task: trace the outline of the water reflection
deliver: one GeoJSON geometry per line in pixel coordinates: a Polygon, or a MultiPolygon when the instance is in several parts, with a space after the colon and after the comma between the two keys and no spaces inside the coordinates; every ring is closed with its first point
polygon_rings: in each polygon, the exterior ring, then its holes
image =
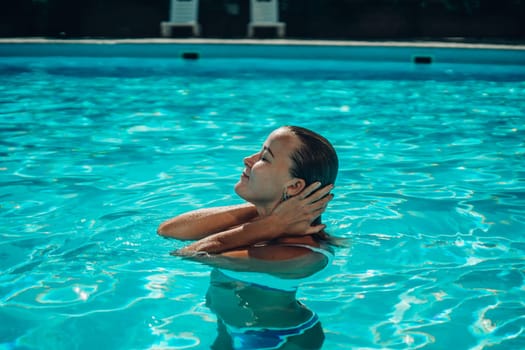
{"type": "Polygon", "coordinates": [[[329,260],[325,254],[313,253],[307,257],[303,257],[292,261],[268,263],[258,271],[244,271],[219,268],[214,268],[210,277],[210,283],[206,298],[206,305],[217,317],[217,335],[211,349],[320,349],[323,344],[325,337],[321,322],[316,313],[297,299],[297,292],[300,284],[317,278],[318,273],[328,264],[329,260]],[[263,271],[264,267],[268,268],[269,272],[263,271]]]}

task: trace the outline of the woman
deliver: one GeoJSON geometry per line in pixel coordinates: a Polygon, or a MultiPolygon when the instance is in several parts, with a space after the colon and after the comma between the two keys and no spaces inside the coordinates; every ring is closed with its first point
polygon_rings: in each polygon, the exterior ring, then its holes
{"type": "Polygon", "coordinates": [[[270,261],[289,259],[312,253],[310,247],[319,248],[322,242],[327,236],[324,231],[325,225],[321,224],[320,216],[333,196],[330,192],[335,181],[338,169],[338,159],[334,148],[324,137],[307,129],[295,126],[284,126],[272,132],[264,143],[260,151],[244,159],[245,168],[239,181],[235,186],[235,192],[249,203],[246,204],[197,210],[180,215],[161,224],[157,232],[164,237],[198,240],[175,253],[188,256],[200,253],[219,254],[225,257],[246,258],[250,257],[270,261]]]}
{"type": "Polygon", "coordinates": [[[293,126],[286,126],[273,131],[264,143],[260,151],[244,159],[245,168],[235,188],[236,193],[249,203],[241,205],[204,209],[183,214],[160,224],[158,231],[161,236],[198,240],[175,253],[217,267],[211,274],[210,285],[206,297],[206,305],[217,315],[218,333],[212,349],[254,349],[321,348],[324,340],[324,333],[317,315],[297,300],[296,291],[300,283],[325,267],[330,260],[330,254],[325,244],[327,237],[320,216],[333,196],[329,193],[337,176],[338,162],[335,150],[325,138],[307,129],[293,126]]]}

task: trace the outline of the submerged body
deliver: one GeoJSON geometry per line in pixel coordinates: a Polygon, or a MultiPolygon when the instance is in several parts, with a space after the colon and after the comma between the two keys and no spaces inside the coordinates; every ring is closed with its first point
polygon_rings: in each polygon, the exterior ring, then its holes
{"type": "MultiPolygon", "coordinates": [[[[318,316],[306,306],[297,300],[296,289],[289,290],[289,286],[279,290],[279,284],[274,283],[272,287],[252,283],[234,278],[227,271],[215,269],[211,272],[210,285],[206,297],[206,304],[216,315],[218,319],[218,335],[212,348],[219,349],[266,349],[287,348],[320,349],[324,341],[324,333],[318,316]]],[[[268,279],[258,279],[263,282],[268,279]]]]}
{"type": "Polygon", "coordinates": [[[216,268],[210,274],[210,284],[206,297],[206,305],[216,314],[218,321],[218,335],[212,347],[218,349],[321,349],[325,337],[321,322],[317,314],[297,299],[297,291],[300,285],[317,279],[319,274],[329,265],[333,257],[329,247],[314,248],[304,245],[289,244],[285,246],[307,249],[310,253],[292,259],[277,261],[265,261],[264,271],[247,271],[216,268]]]}

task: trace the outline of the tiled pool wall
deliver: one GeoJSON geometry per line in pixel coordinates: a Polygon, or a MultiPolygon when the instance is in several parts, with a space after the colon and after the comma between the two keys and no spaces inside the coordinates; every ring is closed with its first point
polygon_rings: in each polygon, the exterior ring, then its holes
{"type": "Polygon", "coordinates": [[[324,44],[292,43],[294,44],[265,42],[257,43],[237,43],[233,42],[219,43],[182,42],[170,43],[141,42],[137,43],[104,41],[90,42],[25,42],[0,42],[0,57],[13,56],[31,57],[48,56],[95,57],[168,57],[192,59],[219,58],[261,58],[296,59],[320,59],[381,62],[382,61],[424,63],[464,63],[525,65],[525,47],[504,45],[500,47],[493,45],[484,46],[478,45],[465,46],[455,45],[426,45],[402,44],[388,45],[371,43],[360,45],[332,44],[328,42],[324,44]]]}

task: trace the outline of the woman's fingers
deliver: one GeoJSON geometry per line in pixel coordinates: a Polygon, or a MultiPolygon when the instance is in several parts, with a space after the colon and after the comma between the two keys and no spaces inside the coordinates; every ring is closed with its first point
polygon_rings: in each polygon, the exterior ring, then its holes
{"type": "Polygon", "coordinates": [[[311,221],[309,222],[313,222],[315,219],[323,214],[327,207],[327,203],[324,204],[320,205],[319,205],[314,208],[312,208],[310,213],[311,217],[311,221]]]}
{"type": "Polygon", "coordinates": [[[327,196],[333,188],[333,185],[330,184],[320,189],[311,195],[309,198],[314,202],[318,201],[327,197],[327,196]]]}
{"type": "Polygon", "coordinates": [[[303,190],[301,193],[301,197],[299,198],[303,199],[307,198],[313,192],[318,189],[321,185],[321,183],[319,182],[315,182],[313,183],[304,189],[303,190]]]}
{"type": "Polygon", "coordinates": [[[306,200],[310,203],[313,203],[318,201],[324,197],[332,190],[334,186],[330,184],[319,189],[320,185],[321,185],[320,182],[316,182],[305,188],[301,194],[301,199],[306,200]]]}
{"type": "Polygon", "coordinates": [[[334,195],[333,194],[329,194],[327,195],[326,195],[322,198],[316,201],[314,201],[308,204],[308,205],[312,211],[313,210],[323,209],[323,212],[326,207],[329,201],[333,199],[334,195]]]}
{"type": "Polygon", "coordinates": [[[320,232],[326,228],[326,225],[322,224],[321,225],[311,226],[309,228],[306,233],[307,234],[315,234],[320,232]]]}
{"type": "MultiPolygon", "coordinates": [[[[318,190],[311,195],[301,199],[298,195],[297,199],[303,203],[299,206],[301,207],[304,214],[310,217],[313,217],[312,221],[324,212],[326,208],[329,201],[333,199],[334,195],[328,192],[333,189],[333,185],[328,185],[318,190]]],[[[313,189],[320,187],[318,182],[311,185],[306,188],[301,195],[302,196],[306,193],[312,193],[313,189]]]]}

